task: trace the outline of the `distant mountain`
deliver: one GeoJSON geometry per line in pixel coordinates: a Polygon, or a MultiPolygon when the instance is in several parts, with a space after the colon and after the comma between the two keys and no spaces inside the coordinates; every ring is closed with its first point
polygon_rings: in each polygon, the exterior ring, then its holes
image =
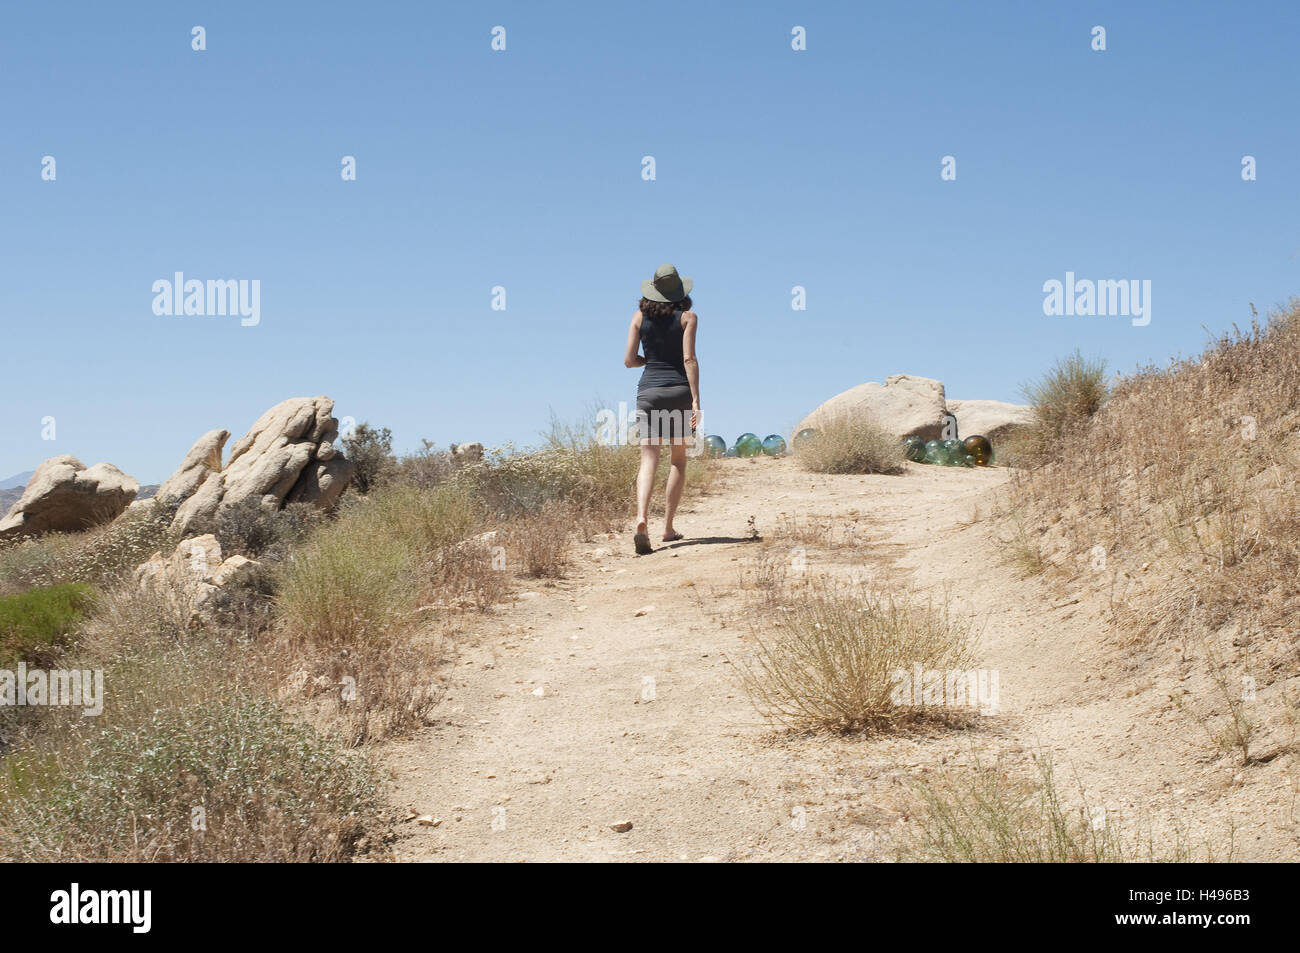
{"type": "Polygon", "coordinates": [[[22,489],[27,483],[33,475],[35,471],[27,471],[13,475],[7,479],[0,480],[0,490],[9,490],[15,488],[22,489]]]}

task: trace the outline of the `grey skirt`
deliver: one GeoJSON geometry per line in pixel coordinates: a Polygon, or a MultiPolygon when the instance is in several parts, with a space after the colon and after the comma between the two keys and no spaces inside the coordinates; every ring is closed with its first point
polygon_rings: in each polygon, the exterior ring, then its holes
{"type": "Polygon", "coordinates": [[[636,417],[638,439],[660,442],[669,441],[680,441],[693,434],[690,424],[692,400],[690,385],[672,385],[644,388],[638,392],[636,417]]]}

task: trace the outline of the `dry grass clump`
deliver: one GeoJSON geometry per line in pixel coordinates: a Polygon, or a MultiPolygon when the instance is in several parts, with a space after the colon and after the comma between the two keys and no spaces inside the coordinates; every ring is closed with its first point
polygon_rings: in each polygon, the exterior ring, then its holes
{"type": "Polygon", "coordinates": [[[1022,390],[1032,409],[1033,423],[1026,427],[1016,428],[1005,449],[999,446],[999,456],[1004,464],[1012,462],[1020,466],[1041,464],[1059,455],[1061,440],[1085,425],[1105,404],[1108,394],[1105,360],[1085,358],[1077,348],[1072,354],[1060,360],[1038,381],[1025,385],[1022,390]]]}
{"type": "Polygon", "coordinates": [[[442,563],[452,558],[450,548],[468,538],[481,521],[481,511],[474,497],[463,487],[445,483],[428,492],[412,486],[382,486],[363,499],[355,499],[331,522],[322,525],[280,566],[276,607],[282,624],[295,641],[321,647],[353,647],[413,622],[417,607],[426,604],[442,563]]]}
{"type": "Polygon", "coordinates": [[[173,546],[178,540],[169,528],[174,510],[152,501],[146,506],[130,508],[110,524],[75,533],[57,533],[0,544],[0,593],[21,591],[26,588],[52,586],[69,583],[87,583],[98,586],[105,585],[132,571],[155,551],[173,546]]]}
{"type": "Polygon", "coordinates": [[[931,780],[912,782],[925,808],[918,833],[904,853],[908,860],[975,863],[1052,863],[1181,862],[1216,859],[1208,847],[1196,857],[1181,829],[1159,839],[1149,830],[1143,835],[1131,835],[1122,829],[1115,816],[1096,805],[1090,805],[1081,787],[1076,802],[1067,805],[1058,787],[1050,757],[1037,756],[1034,775],[1027,778],[1012,773],[1001,759],[992,768],[980,765],[943,774],[931,780]]]}
{"type": "Polygon", "coordinates": [[[824,421],[811,437],[800,441],[794,452],[795,457],[808,471],[821,473],[840,474],[900,473],[904,470],[906,458],[901,442],[868,417],[842,415],[824,421]]]}
{"type": "Polygon", "coordinates": [[[744,684],[759,711],[774,721],[794,729],[847,731],[880,729],[904,721],[928,718],[949,719],[959,713],[937,697],[934,704],[914,705],[910,695],[899,696],[903,676],[921,670],[926,688],[933,690],[949,673],[970,669],[973,639],[970,626],[954,617],[948,607],[912,602],[904,595],[873,586],[839,583],[816,577],[777,605],[763,610],[763,618],[750,625],[756,650],[738,666],[744,684]]]}
{"type": "Polygon", "coordinates": [[[1052,538],[1064,558],[1084,565],[1095,546],[1105,549],[1108,572],[1149,572],[1145,585],[1126,598],[1121,624],[1134,634],[1175,632],[1184,613],[1194,605],[1204,611],[1211,631],[1248,609],[1270,629],[1300,612],[1300,437],[1300,305],[1300,301],[1262,323],[1218,337],[1198,358],[1175,361],[1163,370],[1146,368],[1120,382],[1098,414],[1069,434],[1069,454],[1017,479],[1012,508],[1031,514],[1041,540],[1052,538]]]}
{"type": "Polygon", "coordinates": [[[571,504],[552,502],[527,517],[504,524],[503,535],[507,557],[507,565],[511,565],[524,575],[534,578],[556,578],[562,575],[567,561],[567,540],[573,530],[575,507],[571,504]]]}

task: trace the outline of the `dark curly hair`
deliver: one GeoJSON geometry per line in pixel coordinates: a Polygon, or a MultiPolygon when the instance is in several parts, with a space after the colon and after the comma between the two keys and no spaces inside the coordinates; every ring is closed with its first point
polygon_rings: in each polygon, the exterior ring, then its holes
{"type": "Polygon", "coordinates": [[[652,318],[667,317],[671,316],[674,311],[687,311],[692,309],[692,299],[687,296],[676,302],[661,302],[642,297],[639,305],[639,309],[643,316],[647,316],[652,318]]]}

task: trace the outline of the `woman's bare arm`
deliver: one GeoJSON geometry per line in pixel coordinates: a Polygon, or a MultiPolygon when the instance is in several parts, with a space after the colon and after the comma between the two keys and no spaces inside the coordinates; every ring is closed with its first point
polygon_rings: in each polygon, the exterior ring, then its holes
{"type": "Polygon", "coordinates": [[[629,329],[625,354],[625,367],[630,368],[643,367],[646,362],[644,357],[639,354],[641,313],[638,309],[633,318],[629,329]]]}
{"type": "Polygon", "coordinates": [[[688,311],[682,315],[683,335],[683,355],[685,369],[692,395],[692,427],[698,426],[700,411],[699,367],[696,352],[696,337],[698,318],[694,312],[688,311]]]}

